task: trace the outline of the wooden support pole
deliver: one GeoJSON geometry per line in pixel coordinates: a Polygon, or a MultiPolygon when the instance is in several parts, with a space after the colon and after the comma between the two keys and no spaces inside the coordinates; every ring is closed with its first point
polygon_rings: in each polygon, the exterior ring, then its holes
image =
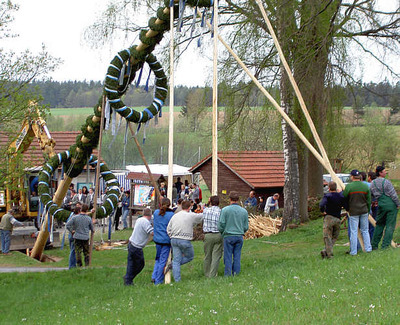
{"type": "Polygon", "coordinates": [[[146,159],[144,155],[140,145],[135,135],[135,131],[134,131],[131,123],[129,123],[129,127],[135,143],[138,149],[139,153],[146,168],[149,175],[150,180],[156,192],[156,195],[159,199],[159,203],[161,203],[161,194],[159,190],[158,185],[155,180],[149,167],[146,159]]]}
{"type": "MultiPolygon", "coordinates": [[[[173,51],[174,29],[174,8],[173,5],[170,9],[170,40],[171,38],[170,47],[170,101],[170,114],[171,112],[171,106],[173,107],[174,88],[173,86],[174,76],[173,71],[174,73],[174,55],[173,51]],[[171,92],[172,89],[172,94],[171,92]]],[[[164,274],[164,283],[166,284],[170,284],[171,282],[171,272],[170,270],[164,274]]],[[[172,250],[171,248],[167,261],[167,265],[172,262],[172,250]]],[[[171,189],[171,195],[172,193],[172,188],[169,184],[168,188],[168,192],[170,187],[171,189]]],[[[170,126],[171,128],[171,124],[170,122],[170,126]]],[[[170,140],[170,144],[171,146],[171,142],[170,140]]],[[[169,198],[169,193],[168,196],[169,198]]]]}
{"type": "MultiPolygon", "coordinates": [[[[49,228],[48,222],[48,218],[45,217],[39,233],[31,252],[30,256],[40,261],[49,236],[48,228],[49,228]]],[[[65,176],[59,187],[58,187],[53,199],[53,202],[59,206],[60,206],[65,196],[72,181],[72,178],[65,176]]],[[[50,224],[50,228],[54,225],[50,224]]]]}
{"type": "Polygon", "coordinates": [[[231,48],[222,38],[219,34],[218,36],[220,41],[235,59],[242,68],[252,80],[260,90],[277,110],[285,120],[292,128],[301,140],[314,155],[321,164],[327,169],[326,163],[322,156],[316,150],[312,145],[295,124],[275,100],[261,84],[253,74],[249,70],[247,67],[231,48]]]}
{"type": "Polygon", "coordinates": [[[214,34],[213,61],[213,100],[212,123],[212,192],[211,190],[212,195],[218,195],[218,127],[218,100],[217,96],[218,86],[218,1],[214,1],[214,11],[213,30],[214,34]]]}
{"type": "MultiPolygon", "coordinates": [[[[101,109],[101,113],[100,128],[99,138],[98,155],[96,169],[96,181],[95,192],[93,202],[94,211],[94,215],[92,216],[93,227],[95,227],[95,223],[93,221],[95,219],[97,210],[97,199],[99,194],[100,186],[100,181],[99,183],[100,175],[100,161],[102,146],[102,139],[104,124],[105,107],[106,103],[106,98],[104,95],[103,98],[101,109]]],[[[94,243],[94,232],[92,232],[90,237],[89,258],[89,266],[91,266],[92,256],[93,247],[94,243]]]]}
{"type": "Polygon", "coordinates": [[[291,70],[285,58],[285,57],[270,21],[262,4],[260,0],[256,0],[257,3],[260,9],[269,31],[272,37],[280,58],[298,99],[302,110],[310,128],[314,138],[325,162],[326,162],[327,170],[330,174],[332,178],[339,186],[343,191],[344,185],[337,176],[332,167],[324,147],[311,117],[309,113],[302,95],[295,80],[291,70]]]}
{"type": "Polygon", "coordinates": [[[172,188],[174,184],[173,179],[173,155],[174,133],[174,80],[174,25],[173,13],[175,8],[171,7],[170,12],[170,58],[170,66],[169,73],[170,71],[169,90],[169,135],[168,158],[168,173],[167,196],[172,204],[172,188]]]}

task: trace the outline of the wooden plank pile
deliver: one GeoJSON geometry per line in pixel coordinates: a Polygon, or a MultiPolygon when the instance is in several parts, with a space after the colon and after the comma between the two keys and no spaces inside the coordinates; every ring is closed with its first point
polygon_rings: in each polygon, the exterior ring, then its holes
{"type": "Polygon", "coordinates": [[[120,248],[125,246],[128,244],[128,240],[118,240],[120,241],[110,242],[106,242],[97,244],[96,243],[94,247],[96,251],[111,250],[109,249],[120,248]]]}
{"type": "Polygon", "coordinates": [[[257,215],[249,215],[249,229],[245,235],[245,239],[251,239],[263,237],[267,237],[274,234],[278,233],[282,223],[282,218],[272,218],[267,216],[257,215]]]}

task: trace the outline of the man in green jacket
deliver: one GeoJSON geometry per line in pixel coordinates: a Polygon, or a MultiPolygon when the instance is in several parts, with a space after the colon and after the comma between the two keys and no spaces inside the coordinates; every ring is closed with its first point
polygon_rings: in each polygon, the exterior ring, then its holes
{"type": "Polygon", "coordinates": [[[243,245],[243,237],[249,226],[247,210],[238,205],[239,195],[237,191],[231,191],[229,195],[230,201],[230,205],[222,209],[218,225],[218,229],[221,233],[223,237],[224,247],[224,260],[225,268],[224,275],[229,276],[239,274],[240,270],[241,250],[243,245]]]}
{"type": "Polygon", "coordinates": [[[350,255],[357,255],[357,236],[359,225],[360,223],[360,229],[364,243],[366,253],[372,250],[369,233],[368,224],[368,216],[371,204],[371,196],[370,189],[367,184],[363,183],[361,180],[361,173],[357,170],[352,170],[350,174],[351,176],[352,182],[346,185],[344,192],[343,191],[344,196],[348,203],[348,209],[350,216],[349,220],[350,232],[350,255]]]}

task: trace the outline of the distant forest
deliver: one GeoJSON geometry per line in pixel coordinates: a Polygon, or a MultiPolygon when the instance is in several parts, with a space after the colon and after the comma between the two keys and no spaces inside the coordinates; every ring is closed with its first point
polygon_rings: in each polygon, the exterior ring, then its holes
{"type": "MultiPolygon", "coordinates": [[[[49,81],[33,81],[30,86],[40,88],[43,98],[43,103],[52,108],[93,107],[97,102],[102,92],[102,82],[98,81],[69,81],[65,82],[49,81]]],[[[374,107],[389,107],[398,106],[400,102],[400,83],[393,85],[386,81],[379,83],[372,83],[337,89],[343,99],[343,106],[374,107]]],[[[136,88],[133,84],[125,96],[124,102],[128,105],[138,107],[147,106],[151,103],[153,95],[152,90],[147,91],[142,87],[136,88]]],[[[174,105],[181,106],[186,105],[187,99],[187,95],[191,92],[200,88],[196,87],[176,86],[175,91],[174,105]]],[[[258,106],[264,102],[262,95],[257,92],[253,92],[254,98],[249,101],[251,106],[258,106]]],[[[205,101],[206,105],[211,106],[212,100],[212,92],[211,88],[205,87],[205,101]]],[[[218,97],[220,106],[225,106],[223,92],[218,97]]],[[[167,98],[166,103],[169,103],[167,98]]]]}

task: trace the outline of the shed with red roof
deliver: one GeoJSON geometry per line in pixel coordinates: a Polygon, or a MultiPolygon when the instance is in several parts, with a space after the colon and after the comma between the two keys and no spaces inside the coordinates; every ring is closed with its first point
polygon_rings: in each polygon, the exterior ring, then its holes
{"type": "MultiPolygon", "coordinates": [[[[284,159],[282,151],[218,151],[218,194],[228,194],[233,190],[238,191],[240,195],[243,199],[247,198],[251,189],[256,192],[257,197],[262,196],[266,198],[275,193],[280,193],[283,204],[283,198],[282,198],[284,182],[284,159]]],[[[189,169],[193,174],[200,173],[209,189],[212,189],[212,155],[210,154],[189,169]]]]}

